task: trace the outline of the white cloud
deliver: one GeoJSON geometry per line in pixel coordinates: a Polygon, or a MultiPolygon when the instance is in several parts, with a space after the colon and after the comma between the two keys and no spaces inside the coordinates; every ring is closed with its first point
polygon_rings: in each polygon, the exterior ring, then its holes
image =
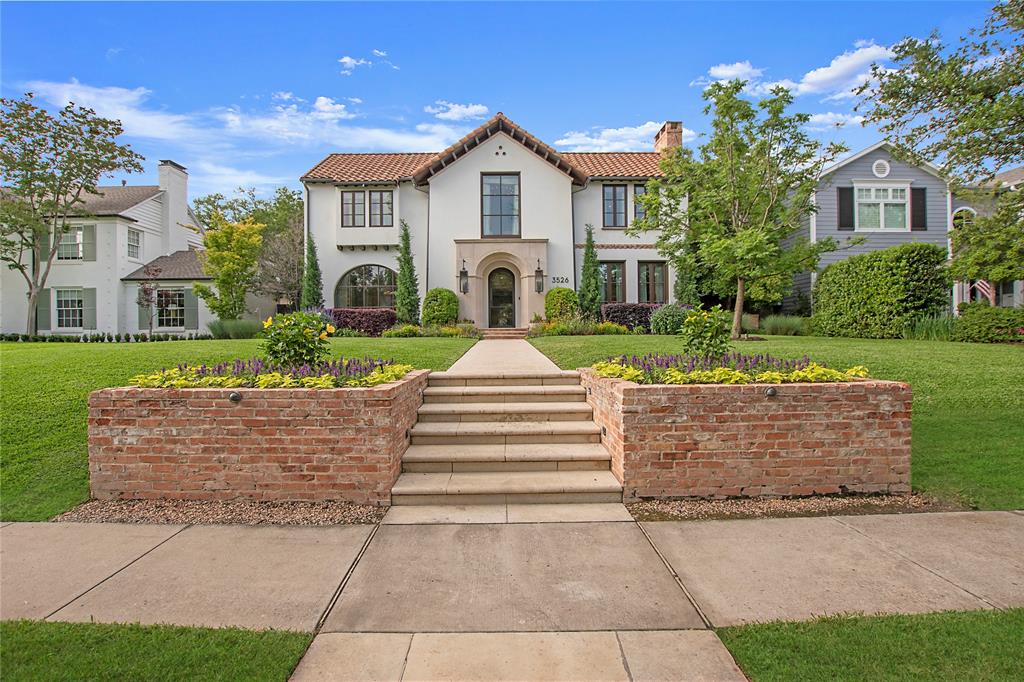
{"type": "Polygon", "coordinates": [[[123,52],[124,48],[120,47],[109,47],[105,53],[105,57],[107,61],[112,61],[115,59],[123,52]]]}
{"type": "Polygon", "coordinates": [[[864,121],[864,116],[835,112],[826,112],[811,115],[807,128],[811,130],[822,131],[840,128],[850,125],[859,125],[864,121]]]}
{"type": "Polygon", "coordinates": [[[345,104],[336,102],[334,99],[323,96],[318,96],[315,100],[312,107],[314,116],[326,120],[339,120],[355,118],[357,115],[347,111],[345,104]]]}
{"type": "MultiPolygon", "coordinates": [[[[577,152],[602,151],[650,151],[653,147],[653,138],[662,126],[661,122],[649,121],[638,126],[614,128],[597,128],[586,131],[572,131],[565,133],[562,138],[555,141],[555,145],[561,150],[577,152]]],[[[683,142],[692,141],[698,135],[693,131],[683,127],[683,142]]]]}
{"type": "MultiPolygon", "coordinates": [[[[200,160],[190,165],[190,183],[201,188],[214,188],[209,191],[222,191],[226,187],[274,187],[293,182],[294,178],[290,177],[270,175],[249,169],[241,169],[221,164],[208,160],[200,160]]],[[[193,195],[202,194],[193,190],[193,195]]]]}
{"type": "Polygon", "coordinates": [[[487,106],[480,104],[460,104],[442,100],[436,100],[433,106],[428,106],[424,107],[424,112],[432,114],[439,119],[449,121],[460,121],[486,118],[489,110],[487,106]]]}
{"type": "Polygon", "coordinates": [[[387,52],[383,50],[375,49],[373,49],[372,52],[373,55],[379,58],[382,58],[387,56],[387,52]]]}
{"type": "Polygon", "coordinates": [[[272,93],[272,99],[276,101],[290,101],[296,99],[293,93],[289,91],[279,91],[272,93]]]}
{"type": "Polygon", "coordinates": [[[352,74],[358,66],[367,66],[372,65],[371,61],[361,58],[354,58],[350,56],[344,56],[337,61],[342,64],[342,74],[347,76],[352,74]]]}
{"type": "Polygon", "coordinates": [[[711,67],[708,72],[709,77],[716,80],[733,80],[737,79],[746,80],[751,80],[760,77],[764,69],[756,68],[748,61],[743,61],[730,64],[719,64],[711,67]]]}
{"type": "Polygon", "coordinates": [[[356,97],[349,97],[347,98],[346,98],[349,102],[357,105],[363,103],[363,99],[356,97]]]}

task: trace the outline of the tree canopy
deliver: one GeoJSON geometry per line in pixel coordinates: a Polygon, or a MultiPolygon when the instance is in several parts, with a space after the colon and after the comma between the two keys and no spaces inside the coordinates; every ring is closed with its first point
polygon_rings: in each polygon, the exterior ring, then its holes
{"type": "Polygon", "coordinates": [[[246,294],[253,290],[257,275],[257,261],[263,242],[264,225],[247,220],[232,222],[215,212],[210,218],[211,222],[204,236],[205,250],[199,253],[205,271],[213,280],[214,287],[199,283],[194,284],[194,291],[220,320],[240,319],[246,311],[246,294]]]}

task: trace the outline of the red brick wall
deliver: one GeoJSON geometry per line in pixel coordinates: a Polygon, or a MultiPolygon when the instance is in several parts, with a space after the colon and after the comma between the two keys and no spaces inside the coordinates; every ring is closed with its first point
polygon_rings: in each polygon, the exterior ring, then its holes
{"type": "Polygon", "coordinates": [[[365,389],[236,389],[243,399],[238,404],[228,401],[229,389],[161,389],[117,388],[95,391],[89,397],[89,459],[92,496],[99,499],[282,500],[345,500],[358,503],[389,504],[391,488],[400,473],[402,455],[408,446],[406,432],[415,423],[429,371],[414,371],[398,382],[365,389]]]}
{"type": "Polygon", "coordinates": [[[612,470],[624,485],[624,499],[641,498],[787,496],[848,492],[871,493],[905,493],[910,491],[911,391],[907,384],[873,380],[826,384],[789,384],[777,386],[778,396],[766,398],[764,385],[717,385],[643,386],[621,380],[600,378],[590,369],[580,370],[596,422],[605,429],[603,441],[612,455],[612,470]]]}

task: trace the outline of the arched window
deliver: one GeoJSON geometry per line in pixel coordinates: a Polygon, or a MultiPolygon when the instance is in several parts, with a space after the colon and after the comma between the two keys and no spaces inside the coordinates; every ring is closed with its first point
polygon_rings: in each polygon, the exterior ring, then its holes
{"type": "Polygon", "coordinates": [[[396,272],[381,265],[362,265],[350,270],[341,277],[336,287],[334,297],[334,306],[339,308],[356,307],[380,307],[395,308],[396,272]]]}
{"type": "Polygon", "coordinates": [[[976,211],[969,207],[962,207],[955,210],[953,214],[953,226],[955,229],[964,226],[971,226],[976,216],[976,211]]]}

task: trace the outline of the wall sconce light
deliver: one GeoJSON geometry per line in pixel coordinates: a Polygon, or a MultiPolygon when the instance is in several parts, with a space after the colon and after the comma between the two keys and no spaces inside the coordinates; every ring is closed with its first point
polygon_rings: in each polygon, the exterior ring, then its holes
{"type": "Polygon", "coordinates": [[[459,273],[459,287],[462,294],[468,294],[469,288],[469,274],[466,268],[466,262],[464,258],[462,262],[462,267],[459,273]]]}
{"type": "Polygon", "coordinates": [[[545,275],[543,270],[541,267],[541,262],[538,258],[537,264],[537,268],[535,271],[535,289],[536,293],[543,293],[544,289],[544,279],[545,275]]]}

